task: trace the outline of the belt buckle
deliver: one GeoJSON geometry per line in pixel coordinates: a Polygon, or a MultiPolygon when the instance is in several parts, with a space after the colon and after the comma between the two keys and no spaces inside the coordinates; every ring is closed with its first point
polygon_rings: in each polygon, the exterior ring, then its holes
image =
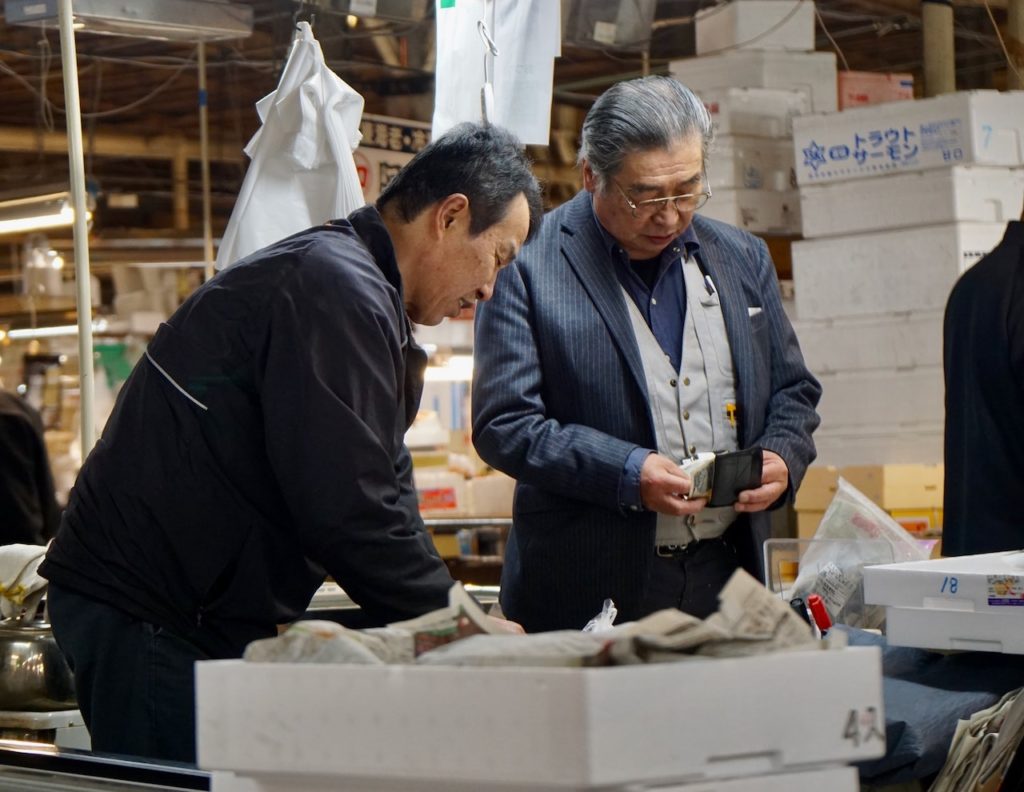
{"type": "Polygon", "coordinates": [[[666,558],[676,558],[683,554],[687,548],[692,542],[680,544],[655,545],[655,553],[657,557],[666,558]]]}

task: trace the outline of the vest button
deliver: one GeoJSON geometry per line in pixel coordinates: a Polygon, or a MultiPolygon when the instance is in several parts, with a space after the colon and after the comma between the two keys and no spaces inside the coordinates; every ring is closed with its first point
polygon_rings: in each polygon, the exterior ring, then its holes
{"type": "Polygon", "coordinates": [[[691,445],[689,450],[691,455],[696,455],[697,451],[696,447],[695,445],[691,445]]]}
{"type": "Polygon", "coordinates": [[[688,420],[689,416],[689,412],[684,410],[683,415],[682,413],[683,417],[684,420],[688,420]]]}
{"type": "Polygon", "coordinates": [[[683,382],[684,386],[688,386],[690,383],[690,379],[687,377],[686,376],[683,380],[683,382]]]}
{"type": "Polygon", "coordinates": [[[670,386],[674,388],[678,384],[676,379],[672,377],[669,381],[670,386]]]}
{"type": "Polygon", "coordinates": [[[695,525],[696,520],[694,515],[690,514],[692,515],[687,515],[686,520],[686,525],[691,528],[695,525]]]}

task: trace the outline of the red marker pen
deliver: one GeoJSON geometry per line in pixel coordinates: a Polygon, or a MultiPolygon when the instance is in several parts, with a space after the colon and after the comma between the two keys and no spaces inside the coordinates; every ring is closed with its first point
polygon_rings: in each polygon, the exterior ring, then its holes
{"type": "Polygon", "coordinates": [[[823,635],[832,625],[828,612],[820,595],[814,594],[810,594],[807,600],[807,604],[815,623],[823,635]]]}

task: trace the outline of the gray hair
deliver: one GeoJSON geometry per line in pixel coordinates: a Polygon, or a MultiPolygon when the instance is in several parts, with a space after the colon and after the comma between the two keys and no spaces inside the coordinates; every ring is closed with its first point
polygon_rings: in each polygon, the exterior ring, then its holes
{"type": "Polygon", "coordinates": [[[583,123],[578,164],[586,160],[593,171],[600,189],[604,189],[608,180],[618,172],[625,157],[633,153],[668,147],[679,141],[698,136],[701,140],[702,154],[705,161],[714,136],[709,113],[701,100],[690,90],[673,78],[665,76],[648,76],[615,84],[601,95],[592,106],[583,123]]]}

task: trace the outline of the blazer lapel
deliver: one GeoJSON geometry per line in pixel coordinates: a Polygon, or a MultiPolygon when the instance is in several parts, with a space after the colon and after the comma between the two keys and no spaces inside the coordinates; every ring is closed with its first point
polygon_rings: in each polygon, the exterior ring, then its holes
{"type": "Polygon", "coordinates": [[[560,227],[560,246],[563,254],[600,314],[625,361],[627,368],[647,399],[647,387],[641,357],[623,293],[594,217],[589,192],[581,191],[567,206],[567,210],[560,227]]]}

